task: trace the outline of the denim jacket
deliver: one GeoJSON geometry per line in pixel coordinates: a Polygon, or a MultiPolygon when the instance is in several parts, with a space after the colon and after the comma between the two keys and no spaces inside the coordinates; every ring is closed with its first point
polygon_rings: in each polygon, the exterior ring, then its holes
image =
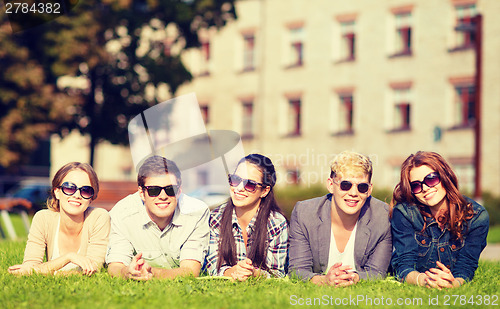
{"type": "MultiPolygon", "coordinates": [[[[472,279],[477,268],[480,255],[486,244],[486,239],[489,227],[489,216],[485,208],[465,196],[467,203],[472,203],[474,213],[472,218],[465,222],[462,241],[453,236],[446,226],[442,231],[434,218],[424,218],[416,206],[403,203],[397,204],[393,210],[391,222],[394,251],[393,251],[391,263],[397,279],[403,281],[411,271],[423,272],[436,267],[436,261],[440,261],[450,269],[455,278],[462,278],[468,281],[472,279]],[[422,232],[425,219],[427,223],[426,229],[422,232]]],[[[427,213],[431,211],[427,208],[427,213]]]]}

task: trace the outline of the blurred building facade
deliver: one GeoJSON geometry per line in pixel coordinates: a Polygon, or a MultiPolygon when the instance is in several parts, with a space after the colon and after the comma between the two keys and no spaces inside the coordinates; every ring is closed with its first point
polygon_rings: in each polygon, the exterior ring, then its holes
{"type": "MultiPolygon", "coordinates": [[[[242,0],[237,3],[237,18],[219,31],[215,29],[201,33],[202,47],[184,52],[183,59],[194,76],[192,83],[181,87],[175,95],[196,92],[207,129],[233,130],[241,134],[245,153],[258,152],[270,156],[277,167],[279,185],[324,183],[329,174],[329,161],[342,150],[354,150],[370,156],[374,164],[373,181],[378,188],[392,189],[397,182],[401,164],[408,155],[419,150],[436,151],[443,155],[456,169],[462,189],[468,192],[474,191],[474,123],[478,117],[474,114],[475,96],[475,32],[456,31],[457,25],[470,25],[473,17],[478,13],[483,16],[482,48],[481,129],[481,181],[483,190],[495,193],[500,184],[500,86],[500,18],[500,0],[444,0],[440,1],[404,0],[366,0],[344,1],[318,0],[311,2],[296,0],[242,0]]],[[[105,145],[97,147],[95,168],[103,180],[134,179],[135,171],[128,148],[105,145]]],[[[88,152],[74,153],[74,145],[89,143],[85,139],[79,138],[59,140],[56,136],[52,141],[52,170],[56,169],[67,161],[67,153],[82,157],[81,161],[88,161],[88,152]]]]}
{"type": "Polygon", "coordinates": [[[419,150],[436,151],[443,155],[456,169],[462,189],[469,192],[474,191],[474,123],[478,117],[474,114],[475,96],[475,33],[456,30],[457,25],[473,25],[471,21],[477,13],[483,15],[482,49],[482,76],[481,149],[482,189],[495,193],[500,184],[500,86],[500,20],[496,17],[500,10],[500,0],[445,0],[441,1],[391,0],[375,1],[367,0],[345,1],[318,0],[313,2],[294,0],[276,0],[272,1],[244,0],[237,3],[237,19],[219,31],[208,31],[200,34],[203,41],[200,49],[186,52],[183,56],[195,78],[179,90],[178,94],[196,92],[208,129],[231,129],[241,133],[246,153],[259,152],[270,156],[278,167],[280,185],[296,183],[307,185],[325,181],[329,173],[329,163],[334,155],[344,150],[353,150],[369,155],[374,163],[374,182],[377,187],[393,188],[399,177],[400,165],[408,155],[419,150]]]}

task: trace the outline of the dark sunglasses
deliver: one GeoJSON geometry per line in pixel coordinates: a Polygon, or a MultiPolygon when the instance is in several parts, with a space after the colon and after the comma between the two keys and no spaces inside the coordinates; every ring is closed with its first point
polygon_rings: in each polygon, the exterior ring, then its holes
{"type": "Polygon", "coordinates": [[[229,185],[232,187],[236,187],[242,182],[243,182],[243,186],[245,190],[251,193],[255,192],[257,188],[257,186],[264,186],[264,184],[256,182],[257,181],[247,179],[243,179],[239,176],[234,174],[230,175],[228,175],[229,185]]]}
{"type": "Polygon", "coordinates": [[[71,196],[76,193],[75,192],[79,190],[80,192],[81,197],[85,199],[91,199],[94,195],[94,189],[90,186],[83,186],[79,188],[74,183],[70,182],[65,182],[59,187],[65,195],[71,196]]]}
{"type": "Polygon", "coordinates": [[[162,190],[164,190],[167,195],[171,197],[175,196],[177,191],[178,191],[179,186],[177,185],[171,185],[167,186],[163,186],[165,187],[157,186],[143,186],[143,189],[146,189],[147,192],[150,197],[156,197],[160,195],[162,190]]]}
{"type": "MultiPolygon", "coordinates": [[[[339,183],[338,183],[334,181],[335,183],[339,184],[341,190],[344,191],[349,191],[353,185],[353,183],[349,181],[345,180],[344,180],[339,183]]],[[[357,189],[360,193],[364,193],[368,192],[369,188],[370,188],[370,184],[366,183],[361,183],[357,184],[357,189]]]]}
{"type": "Polygon", "coordinates": [[[434,172],[432,172],[424,177],[423,181],[416,181],[410,182],[411,191],[413,194],[417,194],[422,192],[423,188],[423,184],[425,184],[428,188],[434,187],[440,183],[440,177],[438,173],[434,172]]]}

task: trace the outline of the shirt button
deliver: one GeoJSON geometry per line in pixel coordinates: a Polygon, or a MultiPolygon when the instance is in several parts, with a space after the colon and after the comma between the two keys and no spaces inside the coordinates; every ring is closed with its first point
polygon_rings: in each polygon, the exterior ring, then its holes
{"type": "Polygon", "coordinates": [[[452,249],[456,249],[456,245],[452,245],[452,249]]]}
{"type": "Polygon", "coordinates": [[[444,248],[440,248],[440,251],[443,252],[446,250],[444,248]]]}
{"type": "Polygon", "coordinates": [[[425,242],[427,241],[423,240],[420,242],[425,245],[427,243],[425,242]]]}

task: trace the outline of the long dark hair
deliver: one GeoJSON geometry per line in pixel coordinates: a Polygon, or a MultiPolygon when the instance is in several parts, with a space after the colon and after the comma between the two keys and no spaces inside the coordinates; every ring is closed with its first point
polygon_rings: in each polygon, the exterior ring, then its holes
{"type": "MultiPolygon", "coordinates": [[[[456,175],[442,156],[434,152],[428,152],[420,151],[415,154],[408,157],[402,165],[400,182],[396,185],[391,202],[391,216],[393,208],[396,204],[405,202],[417,206],[421,214],[425,217],[431,217],[431,214],[425,211],[424,205],[419,202],[411,192],[410,183],[410,172],[413,168],[425,165],[429,167],[439,174],[442,185],[447,193],[445,197],[450,208],[436,220],[442,225],[448,224],[449,231],[459,239],[463,239],[462,229],[464,228],[465,222],[473,216],[472,204],[467,202],[458,189],[458,180],[456,175]]],[[[425,223],[423,230],[427,227],[425,223]]]]}
{"type": "MultiPolygon", "coordinates": [[[[252,261],[254,266],[266,270],[270,269],[266,264],[267,251],[268,247],[268,220],[272,212],[284,215],[277,203],[274,196],[273,188],[276,182],[276,174],[274,166],[272,162],[268,157],[258,154],[250,154],[239,161],[238,166],[245,162],[255,165],[262,172],[262,183],[266,186],[270,187],[269,193],[261,199],[254,230],[247,244],[251,244],[249,252],[247,252],[247,257],[252,261]]],[[[237,264],[237,254],[235,241],[232,230],[232,217],[234,205],[231,199],[229,199],[223,212],[220,224],[220,236],[218,250],[218,257],[217,270],[223,265],[230,265],[232,266],[237,264]]]]}

